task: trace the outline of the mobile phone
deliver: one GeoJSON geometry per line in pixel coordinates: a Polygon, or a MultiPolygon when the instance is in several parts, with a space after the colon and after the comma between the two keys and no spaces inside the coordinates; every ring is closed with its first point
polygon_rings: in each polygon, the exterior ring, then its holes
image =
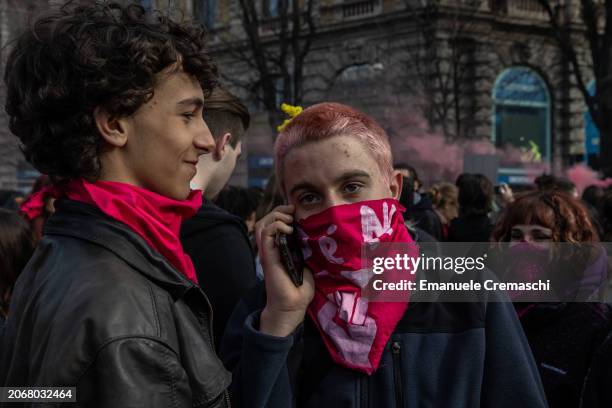
{"type": "Polygon", "coordinates": [[[294,284],[297,288],[303,284],[303,276],[304,262],[303,255],[296,236],[294,234],[290,235],[279,233],[276,238],[276,244],[279,249],[282,262],[287,273],[294,284]]]}

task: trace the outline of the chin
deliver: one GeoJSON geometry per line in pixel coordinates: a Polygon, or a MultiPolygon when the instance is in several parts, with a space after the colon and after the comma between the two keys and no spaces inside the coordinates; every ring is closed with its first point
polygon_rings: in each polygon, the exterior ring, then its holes
{"type": "Polygon", "coordinates": [[[173,198],[180,201],[185,200],[188,198],[191,191],[190,187],[185,190],[181,190],[179,193],[177,190],[176,194],[173,198]]]}
{"type": "Polygon", "coordinates": [[[189,188],[189,183],[184,183],[185,187],[183,188],[178,188],[168,189],[160,193],[163,195],[174,200],[177,200],[181,201],[187,199],[191,191],[190,186],[189,188]]]}

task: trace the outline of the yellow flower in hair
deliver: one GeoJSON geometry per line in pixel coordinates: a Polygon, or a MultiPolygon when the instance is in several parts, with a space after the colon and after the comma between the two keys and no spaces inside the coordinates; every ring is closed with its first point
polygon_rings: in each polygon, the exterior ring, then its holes
{"type": "Polygon", "coordinates": [[[287,119],[285,119],[283,123],[277,127],[277,131],[282,132],[285,128],[291,121],[294,118],[302,112],[303,108],[300,106],[294,106],[284,103],[281,104],[281,109],[284,113],[288,115],[290,117],[287,119]]]}

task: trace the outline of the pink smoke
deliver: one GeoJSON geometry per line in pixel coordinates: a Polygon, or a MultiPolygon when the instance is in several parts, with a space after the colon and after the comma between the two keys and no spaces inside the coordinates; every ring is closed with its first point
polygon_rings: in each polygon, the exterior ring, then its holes
{"type": "Polygon", "coordinates": [[[605,187],[612,185],[612,178],[607,178],[603,180],[599,179],[598,173],[584,164],[576,164],[565,171],[566,178],[575,184],[578,194],[581,195],[585,188],[592,185],[596,186],[605,187]]]}
{"type": "Polygon", "coordinates": [[[395,162],[404,162],[415,167],[425,185],[440,181],[447,181],[454,182],[458,175],[463,172],[464,154],[496,154],[500,159],[500,166],[525,167],[540,173],[549,171],[548,165],[544,163],[524,163],[521,150],[513,146],[508,146],[502,149],[495,146],[490,139],[455,140],[450,142],[442,133],[429,130],[427,123],[423,117],[418,114],[416,110],[408,109],[407,111],[388,114],[390,127],[392,133],[391,142],[395,162]]]}

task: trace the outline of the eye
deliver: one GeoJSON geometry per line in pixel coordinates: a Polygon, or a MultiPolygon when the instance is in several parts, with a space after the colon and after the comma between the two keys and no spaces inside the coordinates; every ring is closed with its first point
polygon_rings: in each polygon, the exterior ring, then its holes
{"type": "Polygon", "coordinates": [[[535,231],[533,235],[535,240],[542,241],[550,240],[551,238],[551,236],[550,235],[543,232],[541,232],[535,231]]]}
{"type": "Polygon", "coordinates": [[[319,200],[318,196],[314,194],[310,193],[301,194],[298,198],[299,203],[303,205],[311,205],[317,203],[319,200]]]}
{"type": "Polygon", "coordinates": [[[510,236],[512,240],[518,240],[522,239],[523,235],[521,231],[517,230],[512,230],[511,232],[511,236],[510,236]]]}
{"type": "Polygon", "coordinates": [[[195,116],[194,112],[187,112],[182,114],[182,116],[188,121],[189,121],[195,116]]]}
{"type": "Polygon", "coordinates": [[[351,183],[347,183],[344,187],[344,191],[349,194],[355,194],[359,192],[362,189],[363,185],[359,183],[353,182],[351,183]]]}

